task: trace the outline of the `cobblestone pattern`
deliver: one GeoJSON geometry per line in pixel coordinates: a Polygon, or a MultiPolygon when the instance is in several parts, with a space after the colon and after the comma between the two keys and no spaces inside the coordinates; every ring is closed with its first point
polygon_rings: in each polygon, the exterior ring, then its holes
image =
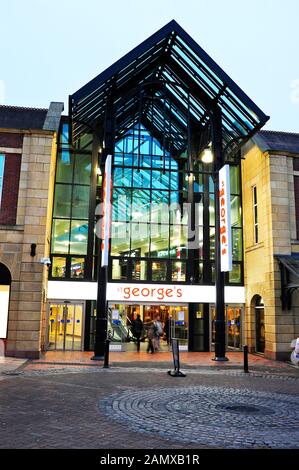
{"type": "MultiPolygon", "coordinates": [[[[103,369],[103,367],[91,366],[65,366],[44,368],[46,367],[38,368],[33,369],[27,368],[20,368],[16,370],[11,370],[0,372],[0,380],[8,376],[19,376],[30,377],[65,374],[86,373],[107,373],[132,372],[136,373],[141,372],[145,372],[141,367],[114,367],[107,369],[103,369]]],[[[198,370],[192,369],[184,371],[189,375],[221,375],[235,377],[244,377],[245,375],[242,370],[223,370],[209,368],[205,369],[203,368],[198,370]]],[[[278,373],[257,372],[253,371],[248,374],[248,377],[255,377],[268,380],[272,380],[274,379],[286,381],[299,381],[299,376],[287,375],[281,375],[278,371],[278,373]]],[[[157,368],[147,368],[146,373],[165,373],[167,369],[155,367],[157,368]]]]}
{"type": "Polygon", "coordinates": [[[211,441],[216,447],[235,448],[252,448],[256,447],[271,448],[299,448],[299,432],[298,428],[299,410],[299,403],[296,397],[276,393],[254,392],[248,389],[243,390],[232,388],[198,386],[200,387],[152,389],[145,391],[127,391],[119,393],[99,402],[99,409],[113,419],[126,423],[131,430],[140,433],[156,433],[161,437],[177,439],[183,442],[204,445],[211,445],[211,441]]]}

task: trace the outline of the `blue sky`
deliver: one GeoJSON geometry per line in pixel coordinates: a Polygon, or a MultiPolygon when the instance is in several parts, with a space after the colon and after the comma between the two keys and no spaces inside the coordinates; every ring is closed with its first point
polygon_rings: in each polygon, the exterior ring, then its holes
{"type": "Polygon", "coordinates": [[[1,26],[0,57],[0,104],[47,107],[50,101],[64,101],[67,107],[67,97],[99,73],[172,19],[176,20],[239,85],[271,119],[265,128],[276,130],[299,132],[299,0],[294,0],[134,0],[2,0],[0,8],[1,26]]]}

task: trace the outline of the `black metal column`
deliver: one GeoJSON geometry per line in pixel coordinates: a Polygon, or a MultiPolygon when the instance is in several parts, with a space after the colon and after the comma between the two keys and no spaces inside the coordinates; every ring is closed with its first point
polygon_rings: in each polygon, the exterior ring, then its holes
{"type": "MultiPolygon", "coordinates": [[[[97,314],[96,319],[96,328],[94,352],[92,359],[96,360],[100,359],[104,359],[105,353],[105,348],[107,337],[107,296],[106,294],[108,278],[108,266],[101,266],[101,251],[98,257],[98,282],[97,295],[96,310],[97,314]]],[[[105,122],[104,137],[101,162],[100,163],[101,173],[104,178],[105,165],[106,159],[109,154],[113,156],[114,152],[114,114],[112,100],[108,98],[107,102],[105,122]]],[[[102,189],[101,201],[103,202],[103,184],[102,189]]],[[[102,241],[101,239],[100,248],[102,245],[102,241]]]]}
{"type": "Polygon", "coordinates": [[[216,299],[215,337],[215,361],[226,361],[228,360],[225,355],[226,350],[225,337],[225,300],[224,296],[225,280],[225,273],[221,271],[220,242],[220,221],[219,198],[219,171],[224,164],[222,145],[222,135],[221,110],[217,107],[212,116],[213,130],[213,139],[214,165],[214,182],[215,204],[215,277],[216,299]]]}

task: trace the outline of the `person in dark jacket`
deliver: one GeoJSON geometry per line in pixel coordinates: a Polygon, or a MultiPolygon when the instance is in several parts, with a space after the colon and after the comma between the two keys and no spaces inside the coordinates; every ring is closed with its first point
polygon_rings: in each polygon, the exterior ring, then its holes
{"type": "Polygon", "coordinates": [[[139,353],[140,349],[140,340],[144,326],[139,314],[137,314],[137,316],[135,320],[133,320],[132,325],[132,333],[135,338],[136,338],[137,350],[139,353]]]}

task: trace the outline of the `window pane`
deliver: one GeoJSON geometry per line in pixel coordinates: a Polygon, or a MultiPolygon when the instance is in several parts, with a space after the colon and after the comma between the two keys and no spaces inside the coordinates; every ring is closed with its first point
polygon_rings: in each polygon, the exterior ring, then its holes
{"type": "Polygon", "coordinates": [[[139,170],[134,170],[133,173],[133,187],[140,188],[147,188],[149,189],[151,185],[151,171],[149,170],[143,170],[137,171],[139,170]]]}
{"type": "Polygon", "coordinates": [[[169,193],[165,191],[152,191],[151,196],[152,196],[151,207],[151,223],[156,223],[169,224],[169,193]]]}
{"type": "Polygon", "coordinates": [[[66,185],[56,184],[55,189],[55,195],[53,213],[53,217],[57,217],[68,218],[70,217],[71,209],[71,200],[72,186],[70,185],[66,185]]]}
{"type": "Polygon", "coordinates": [[[149,237],[150,235],[149,224],[137,223],[131,223],[131,256],[137,256],[136,252],[140,256],[148,256],[149,248],[149,237]]]}
{"type": "Polygon", "coordinates": [[[52,277],[59,278],[64,278],[66,274],[66,258],[64,257],[53,257],[52,260],[52,277]]]}
{"type": "Polygon", "coordinates": [[[230,190],[231,194],[240,194],[240,175],[239,166],[232,166],[231,164],[230,169],[230,190]]]}
{"type": "Polygon", "coordinates": [[[85,186],[74,186],[73,189],[73,195],[72,214],[72,218],[79,218],[84,219],[82,218],[88,219],[89,213],[89,187],[85,186]]]}
{"type": "Polygon", "coordinates": [[[121,222],[113,222],[111,229],[111,255],[116,256],[121,255],[124,253],[128,254],[130,247],[130,224],[125,223],[121,222]]]}
{"type": "Polygon", "coordinates": [[[203,262],[201,261],[195,263],[195,282],[201,284],[203,283],[203,262]]]}
{"type": "Polygon", "coordinates": [[[179,173],[175,172],[171,171],[173,172],[170,172],[170,189],[173,190],[178,190],[179,188],[179,173]]]}
{"type": "Polygon", "coordinates": [[[241,271],[241,264],[233,264],[232,271],[229,272],[229,282],[232,283],[241,283],[242,278],[241,271]]]}
{"type": "Polygon", "coordinates": [[[167,279],[167,263],[165,262],[156,262],[156,261],[152,263],[152,281],[161,282],[166,281],[167,279]]]}
{"type": "Polygon", "coordinates": [[[150,191],[148,190],[133,190],[132,193],[132,221],[136,222],[138,221],[147,222],[149,221],[150,205],[150,191]]]}
{"type": "Polygon", "coordinates": [[[70,183],[72,182],[73,170],[73,155],[67,150],[63,150],[60,152],[58,152],[57,157],[56,181],[57,182],[66,183],[70,183]]]}
{"type": "Polygon", "coordinates": [[[120,187],[131,187],[132,183],[132,170],[127,168],[116,168],[114,169],[113,180],[113,186],[115,187],[119,186],[120,187]]]}
{"type": "Polygon", "coordinates": [[[188,228],[187,226],[177,225],[172,225],[174,226],[170,226],[170,257],[173,258],[186,258],[187,254],[187,246],[188,228]]]}
{"type": "Polygon", "coordinates": [[[89,185],[90,183],[91,169],[91,155],[80,154],[76,154],[74,158],[75,163],[74,180],[75,183],[85,184],[89,185]]]}
{"type": "Polygon", "coordinates": [[[241,206],[240,196],[231,196],[231,224],[232,226],[241,227],[242,225],[241,206]]]}
{"type": "Polygon", "coordinates": [[[124,258],[122,259],[113,259],[112,262],[112,279],[117,280],[127,280],[128,274],[128,259],[124,258]]]}
{"type": "Polygon", "coordinates": [[[171,263],[171,267],[172,271],[171,273],[172,277],[172,281],[177,282],[185,282],[186,280],[186,263],[184,262],[180,262],[176,261],[171,263]]]}
{"type": "Polygon", "coordinates": [[[213,227],[211,228],[210,229],[210,259],[215,259],[215,228],[213,227]]]}
{"type": "Polygon", "coordinates": [[[73,220],[71,223],[71,227],[70,248],[70,252],[76,254],[86,254],[87,252],[88,229],[88,224],[86,221],[78,220],[73,220]]]}
{"type": "Polygon", "coordinates": [[[242,230],[240,229],[234,229],[233,227],[232,232],[232,243],[233,257],[233,261],[242,261],[242,230]]]}
{"type": "Polygon", "coordinates": [[[152,188],[155,189],[169,190],[169,172],[166,171],[163,175],[163,171],[159,171],[153,170],[152,173],[152,188]]]}
{"type": "Polygon", "coordinates": [[[71,260],[71,278],[84,278],[84,272],[85,258],[76,258],[72,257],[71,260]]]}
{"type": "Polygon", "coordinates": [[[116,221],[125,222],[130,220],[131,212],[131,190],[124,188],[113,188],[113,201],[112,216],[112,220],[116,221]]]}
{"type": "Polygon", "coordinates": [[[168,246],[169,232],[169,226],[167,225],[155,224],[151,224],[150,228],[151,232],[151,257],[156,257],[167,258],[169,254],[168,246]]]}
{"type": "Polygon", "coordinates": [[[215,199],[214,194],[210,194],[209,197],[209,216],[210,220],[209,224],[212,226],[213,225],[215,225],[215,199]]]}
{"type": "Polygon", "coordinates": [[[135,280],[147,280],[147,261],[143,260],[132,260],[132,279],[135,280]]]}
{"type": "Polygon", "coordinates": [[[69,253],[69,246],[70,224],[70,220],[64,220],[54,219],[52,227],[52,236],[51,249],[52,253],[69,253]]]}

